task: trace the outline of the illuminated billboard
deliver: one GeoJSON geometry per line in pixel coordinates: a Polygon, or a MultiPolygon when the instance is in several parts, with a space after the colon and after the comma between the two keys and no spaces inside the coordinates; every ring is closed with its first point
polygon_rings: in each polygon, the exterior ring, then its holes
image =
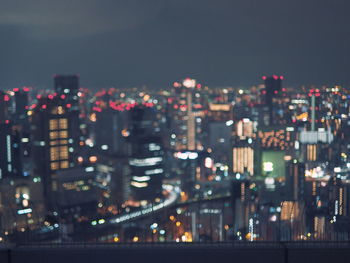
{"type": "Polygon", "coordinates": [[[261,174],[264,176],[270,177],[277,178],[285,177],[286,171],[286,167],[284,158],[285,154],[284,151],[263,151],[262,154],[261,170],[261,174]]]}

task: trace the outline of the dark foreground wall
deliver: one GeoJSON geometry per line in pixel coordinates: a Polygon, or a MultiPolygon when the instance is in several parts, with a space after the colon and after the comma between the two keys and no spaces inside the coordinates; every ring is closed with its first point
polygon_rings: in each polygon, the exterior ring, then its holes
{"type": "Polygon", "coordinates": [[[83,262],[86,263],[95,262],[102,263],[106,262],[117,263],[142,263],[146,262],[159,263],[217,263],[222,262],[233,263],[237,262],[252,263],[310,263],[314,262],[321,263],[325,262],[330,263],[341,263],[350,262],[350,245],[347,243],[311,243],[277,244],[279,243],[261,244],[252,243],[248,244],[169,244],[163,245],[159,244],[101,245],[42,245],[20,246],[0,250],[0,263],[18,263],[22,262],[31,263],[68,263],[72,262],[77,263],[83,262]]]}

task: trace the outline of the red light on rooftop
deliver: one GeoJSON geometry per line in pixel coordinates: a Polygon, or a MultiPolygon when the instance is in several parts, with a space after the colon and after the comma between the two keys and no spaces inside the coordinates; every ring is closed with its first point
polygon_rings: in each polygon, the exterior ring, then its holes
{"type": "Polygon", "coordinates": [[[41,99],[42,96],[40,94],[36,96],[37,99],[41,99]]]}
{"type": "Polygon", "coordinates": [[[50,95],[49,93],[48,98],[52,100],[54,97],[51,93],[50,95]]]}
{"type": "Polygon", "coordinates": [[[65,99],[66,96],[63,94],[59,97],[61,97],[61,99],[65,99]]]}
{"type": "Polygon", "coordinates": [[[8,124],[9,124],[10,121],[9,120],[5,120],[5,123],[8,124]]]}
{"type": "Polygon", "coordinates": [[[4,96],[4,101],[6,102],[10,100],[10,97],[7,95],[4,96]]]}
{"type": "Polygon", "coordinates": [[[71,104],[67,104],[66,106],[67,108],[71,108],[71,104]]]}
{"type": "Polygon", "coordinates": [[[273,78],[276,80],[278,80],[278,76],[277,75],[273,75],[273,78]]]}
{"type": "Polygon", "coordinates": [[[202,85],[201,84],[197,84],[197,88],[200,89],[202,85]]]}
{"type": "Polygon", "coordinates": [[[47,105],[45,103],[43,106],[42,104],[42,109],[46,109],[47,107],[47,105]]]}
{"type": "Polygon", "coordinates": [[[266,76],[262,76],[262,80],[266,80],[268,78],[266,76]]]}
{"type": "Polygon", "coordinates": [[[19,90],[19,88],[14,88],[13,90],[14,92],[18,92],[19,90]]]}
{"type": "Polygon", "coordinates": [[[280,80],[284,80],[284,76],[281,75],[280,78],[280,80]]]}
{"type": "Polygon", "coordinates": [[[25,92],[29,92],[30,90],[30,88],[28,87],[23,87],[23,91],[25,92]]]}

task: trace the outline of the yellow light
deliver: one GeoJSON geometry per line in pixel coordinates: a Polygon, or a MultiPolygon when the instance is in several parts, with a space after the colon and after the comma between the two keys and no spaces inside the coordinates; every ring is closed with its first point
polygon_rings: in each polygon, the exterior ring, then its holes
{"type": "Polygon", "coordinates": [[[133,242],[138,242],[139,241],[139,237],[138,236],[134,236],[133,238],[133,242]]]}
{"type": "Polygon", "coordinates": [[[128,130],[127,129],[123,129],[121,132],[122,136],[124,137],[128,137],[130,134],[128,130]]]}
{"type": "Polygon", "coordinates": [[[96,117],[96,113],[92,113],[89,118],[91,120],[89,121],[96,122],[97,118],[96,117]]]}
{"type": "Polygon", "coordinates": [[[147,93],[143,98],[143,99],[145,102],[149,100],[150,98],[150,97],[147,93]]]}
{"type": "Polygon", "coordinates": [[[176,220],[174,219],[176,218],[172,215],[168,218],[172,221],[176,220]]]}
{"type": "Polygon", "coordinates": [[[177,227],[181,226],[181,222],[179,221],[177,221],[176,224],[177,227]]]}
{"type": "Polygon", "coordinates": [[[97,160],[97,156],[91,156],[90,155],[89,160],[91,163],[95,163],[97,160]]]}
{"type": "Polygon", "coordinates": [[[118,237],[114,237],[114,242],[119,242],[119,238],[118,237]]]}

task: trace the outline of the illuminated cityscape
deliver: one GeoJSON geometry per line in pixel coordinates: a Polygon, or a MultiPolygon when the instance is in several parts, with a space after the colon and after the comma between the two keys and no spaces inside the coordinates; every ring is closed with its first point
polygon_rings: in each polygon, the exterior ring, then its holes
{"type": "Polygon", "coordinates": [[[349,0],[278,1],[274,0],[175,0],[73,0],[20,0],[12,1],[0,0],[0,263],[35,262],[95,262],[210,263],[214,261],[256,263],[348,262],[350,258],[350,76],[349,0]]]}
{"type": "Polygon", "coordinates": [[[349,135],[349,90],[340,86],[287,87],[283,76],[263,76],[260,82],[247,89],[231,87],[210,87],[195,79],[187,78],[175,81],[165,89],[136,88],[122,89],[112,88],[95,91],[80,87],[78,75],[54,75],[54,89],[39,90],[28,86],[2,91],[1,104],[1,223],[1,242],[173,242],[282,241],[348,241],[350,232],[349,135]]]}

